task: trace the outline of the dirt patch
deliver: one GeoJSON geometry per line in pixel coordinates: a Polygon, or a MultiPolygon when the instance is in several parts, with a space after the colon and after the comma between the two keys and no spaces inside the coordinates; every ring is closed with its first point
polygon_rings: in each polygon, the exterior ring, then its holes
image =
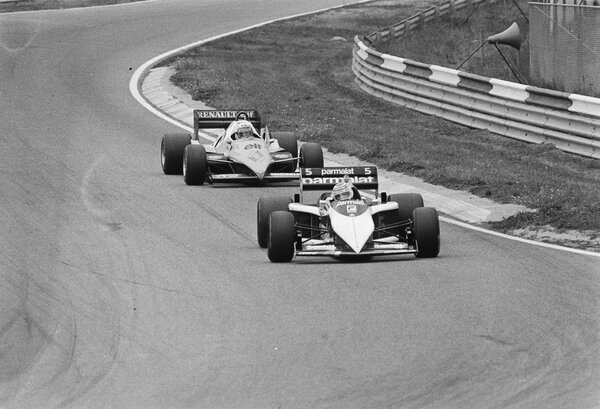
{"type": "Polygon", "coordinates": [[[596,252],[600,252],[600,236],[599,232],[591,230],[565,230],[561,231],[551,226],[542,226],[540,227],[529,227],[508,231],[508,234],[536,241],[560,245],[561,246],[596,252]]]}

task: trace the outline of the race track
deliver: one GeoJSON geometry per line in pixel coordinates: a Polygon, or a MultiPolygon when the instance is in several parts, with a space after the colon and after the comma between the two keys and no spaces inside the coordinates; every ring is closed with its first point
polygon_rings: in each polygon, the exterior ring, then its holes
{"type": "Polygon", "coordinates": [[[162,0],[112,7],[0,15],[0,134],[2,138],[0,169],[0,408],[600,408],[600,259],[520,243],[442,223],[442,251],[438,259],[389,258],[367,263],[340,262],[328,259],[302,259],[289,264],[271,264],[255,239],[255,204],[261,195],[293,194],[294,187],[187,187],[181,178],[162,175],[159,157],[160,137],[175,128],[149,112],[131,96],[128,86],[133,71],[147,60],[174,48],[274,18],[345,3],[341,0],[247,0],[242,3],[234,0],[162,0]]]}

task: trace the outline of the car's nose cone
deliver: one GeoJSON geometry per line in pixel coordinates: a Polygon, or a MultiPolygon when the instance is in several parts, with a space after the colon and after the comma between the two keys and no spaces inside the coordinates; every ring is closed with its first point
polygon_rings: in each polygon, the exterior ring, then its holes
{"type": "Polygon", "coordinates": [[[374,223],[370,212],[366,212],[360,215],[353,217],[342,215],[332,210],[329,214],[333,230],[355,253],[360,253],[360,252],[373,233],[374,229],[374,223]]]}

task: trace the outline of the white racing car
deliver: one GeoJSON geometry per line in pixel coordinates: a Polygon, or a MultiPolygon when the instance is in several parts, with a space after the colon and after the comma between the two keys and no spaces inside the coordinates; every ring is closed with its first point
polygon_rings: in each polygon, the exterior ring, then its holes
{"type": "Polygon", "coordinates": [[[316,167],[323,166],[323,154],[320,145],[316,143],[303,143],[299,150],[296,135],[292,132],[269,132],[267,127],[262,128],[261,120],[258,112],[254,110],[195,110],[193,114],[194,118],[194,136],[184,133],[164,134],[161,144],[161,163],[164,174],[182,174],[187,185],[197,185],[217,182],[274,181],[297,180],[300,176],[299,167],[316,167]],[[200,144],[199,129],[224,129],[213,144],[200,144]]]}
{"type": "Polygon", "coordinates": [[[438,214],[435,208],[423,206],[422,195],[415,193],[410,193],[387,195],[378,191],[377,168],[373,166],[360,167],[303,168],[299,193],[292,197],[260,197],[257,207],[257,234],[259,246],[267,249],[268,257],[272,262],[289,262],[296,256],[364,256],[399,254],[413,254],[417,257],[437,257],[440,249],[440,235],[438,214]]]}

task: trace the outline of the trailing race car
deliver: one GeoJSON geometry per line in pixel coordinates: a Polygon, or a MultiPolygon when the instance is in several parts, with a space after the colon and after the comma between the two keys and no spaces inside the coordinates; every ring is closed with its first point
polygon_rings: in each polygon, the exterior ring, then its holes
{"type": "Polygon", "coordinates": [[[299,150],[296,135],[292,132],[269,132],[267,127],[262,128],[259,113],[254,110],[195,110],[193,114],[194,120],[194,135],[183,133],[163,135],[161,146],[161,163],[164,174],[183,174],[185,182],[189,185],[202,185],[206,180],[210,183],[218,182],[265,181],[278,181],[299,179],[300,175],[299,167],[323,167],[323,154],[320,145],[316,143],[304,143],[299,150]],[[218,129],[225,129],[213,144],[202,145],[199,139],[199,129],[218,129]]]}
{"type": "Polygon", "coordinates": [[[292,197],[263,197],[259,199],[257,210],[257,234],[259,246],[268,249],[268,258],[274,262],[290,262],[294,256],[364,256],[398,254],[413,254],[417,257],[435,257],[439,254],[440,244],[439,217],[435,208],[424,207],[421,194],[409,193],[388,195],[378,192],[377,168],[373,166],[360,167],[303,168],[299,193],[292,197]],[[316,193],[316,197],[309,197],[311,192],[316,193]]]}

